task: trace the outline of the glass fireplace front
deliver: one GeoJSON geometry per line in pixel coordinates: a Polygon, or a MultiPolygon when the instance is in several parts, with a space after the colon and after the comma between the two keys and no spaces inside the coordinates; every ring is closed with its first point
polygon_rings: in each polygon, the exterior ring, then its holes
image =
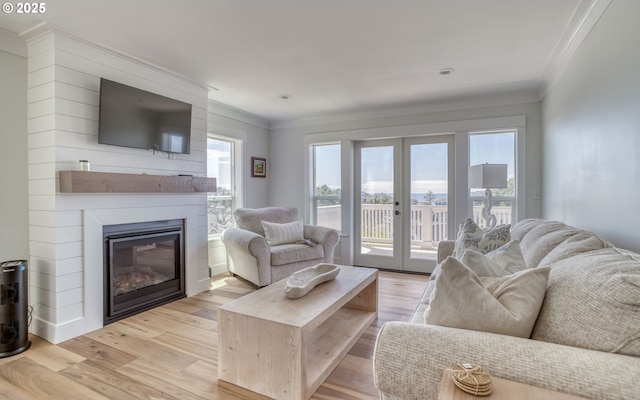
{"type": "Polygon", "coordinates": [[[105,243],[104,255],[105,284],[104,291],[104,325],[142,311],[185,297],[184,260],[184,220],[167,220],[132,224],[107,226],[103,228],[105,243]]]}

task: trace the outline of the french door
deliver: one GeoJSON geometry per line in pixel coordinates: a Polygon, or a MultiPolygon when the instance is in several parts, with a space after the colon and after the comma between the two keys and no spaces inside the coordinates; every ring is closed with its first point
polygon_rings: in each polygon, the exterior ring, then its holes
{"type": "Polygon", "coordinates": [[[453,219],[453,174],[453,135],[432,136],[365,141],[355,142],[354,251],[354,264],[386,269],[421,272],[431,272],[436,264],[436,252],[438,241],[447,239],[450,223],[453,219]]]}

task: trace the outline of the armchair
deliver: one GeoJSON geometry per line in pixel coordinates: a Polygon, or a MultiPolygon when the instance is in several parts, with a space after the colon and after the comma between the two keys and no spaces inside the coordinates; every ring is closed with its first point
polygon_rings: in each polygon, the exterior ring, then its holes
{"type": "Polygon", "coordinates": [[[239,276],[253,283],[259,287],[265,286],[284,278],[299,270],[324,262],[333,263],[334,251],[339,239],[338,231],[330,228],[312,225],[303,225],[302,237],[312,239],[320,244],[314,246],[310,246],[299,240],[280,244],[270,244],[266,236],[262,222],[281,224],[293,223],[299,221],[297,208],[268,207],[255,209],[240,208],[234,211],[236,227],[226,229],[222,234],[222,240],[226,248],[229,272],[239,276]]]}

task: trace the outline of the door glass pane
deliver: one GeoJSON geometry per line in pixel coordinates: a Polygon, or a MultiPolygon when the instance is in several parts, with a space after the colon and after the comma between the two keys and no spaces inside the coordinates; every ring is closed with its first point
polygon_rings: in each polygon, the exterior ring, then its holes
{"type": "Polygon", "coordinates": [[[448,148],[446,143],[436,143],[432,144],[416,144],[410,146],[410,222],[408,227],[411,244],[410,251],[410,259],[436,259],[436,251],[438,242],[447,238],[448,232],[448,148]]]}
{"type": "Polygon", "coordinates": [[[382,146],[380,147],[362,147],[361,152],[361,185],[360,189],[361,217],[361,254],[385,256],[393,257],[393,238],[394,210],[393,205],[394,195],[393,191],[394,185],[394,146],[382,146]]]}

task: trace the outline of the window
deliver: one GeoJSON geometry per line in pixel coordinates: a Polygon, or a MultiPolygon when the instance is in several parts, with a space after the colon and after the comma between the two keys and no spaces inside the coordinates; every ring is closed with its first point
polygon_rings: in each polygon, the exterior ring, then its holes
{"type": "MultiPolygon", "coordinates": [[[[493,164],[507,164],[507,187],[492,189],[493,196],[491,213],[496,216],[497,224],[510,224],[515,218],[516,192],[516,156],[516,131],[510,131],[470,133],[469,140],[469,166],[486,163],[493,164]]],[[[470,189],[470,198],[472,205],[472,213],[474,221],[481,225],[484,221],[481,215],[483,206],[482,202],[485,197],[484,189],[470,189]]]]}
{"type": "Polygon", "coordinates": [[[210,239],[218,238],[224,229],[231,226],[233,220],[232,213],[235,205],[234,162],[234,142],[212,137],[207,137],[207,176],[216,178],[217,192],[212,192],[208,193],[208,232],[210,239]]]}
{"type": "Polygon", "coordinates": [[[312,217],[315,224],[341,230],[342,207],[341,206],[341,148],[340,144],[312,145],[313,169],[313,185],[312,208],[312,217]]]}

